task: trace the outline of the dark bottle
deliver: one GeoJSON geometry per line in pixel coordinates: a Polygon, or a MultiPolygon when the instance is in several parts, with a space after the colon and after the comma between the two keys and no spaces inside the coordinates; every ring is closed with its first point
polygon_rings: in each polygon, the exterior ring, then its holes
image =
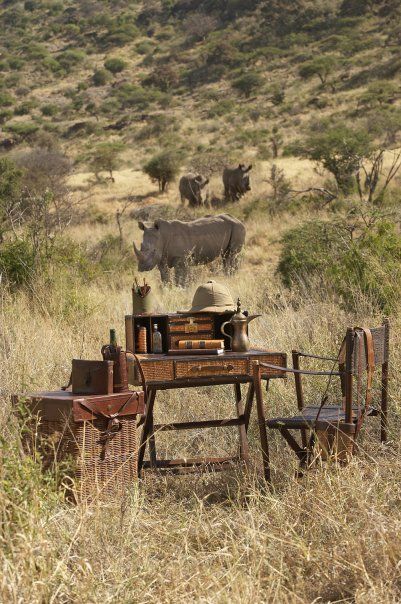
{"type": "Polygon", "coordinates": [[[110,341],[109,341],[111,349],[117,350],[118,344],[117,345],[116,330],[114,329],[110,329],[110,341]]]}

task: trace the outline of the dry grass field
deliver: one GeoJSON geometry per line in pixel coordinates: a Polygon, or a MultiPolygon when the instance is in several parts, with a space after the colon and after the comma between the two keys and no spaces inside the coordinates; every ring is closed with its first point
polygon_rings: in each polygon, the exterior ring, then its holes
{"type": "MultiPolygon", "coordinates": [[[[95,358],[113,325],[122,339],[124,314],[130,311],[130,291],[134,270],[125,272],[118,283],[80,285],[74,292],[63,282],[49,295],[45,281],[14,297],[3,289],[0,302],[1,424],[1,459],[0,506],[2,522],[0,537],[0,601],[7,603],[182,602],[245,602],[308,603],[317,602],[396,603],[401,599],[401,506],[401,451],[399,445],[399,402],[401,379],[398,370],[401,327],[398,317],[392,317],[391,364],[391,441],[385,445],[379,445],[377,426],[372,419],[362,437],[360,454],[344,469],[329,464],[312,470],[301,480],[294,477],[296,464],[288,448],[272,435],[273,491],[263,490],[260,479],[261,464],[255,413],[249,426],[253,468],[249,476],[238,466],[228,472],[193,475],[186,477],[163,477],[150,473],[120,501],[76,506],[66,503],[53,477],[41,474],[39,466],[21,455],[17,427],[9,406],[10,393],[58,387],[67,379],[72,357],[95,358]]],[[[290,215],[278,218],[248,219],[248,243],[240,272],[230,279],[213,271],[214,277],[228,284],[234,296],[241,295],[244,306],[264,316],[251,324],[252,341],[257,345],[288,352],[295,348],[321,353],[337,351],[346,325],[379,323],[382,317],[368,299],[359,293],[359,315],[343,311],[321,286],[294,294],[284,290],[275,274],[280,235],[298,220],[290,215]]],[[[232,392],[229,386],[195,392],[169,392],[160,396],[156,419],[194,419],[232,412],[232,392]]],[[[159,446],[161,455],[192,455],[206,450],[224,454],[237,451],[236,429],[192,432],[177,440],[163,434],[159,446]]],[[[212,275],[206,267],[195,270],[195,281],[189,289],[162,288],[157,274],[149,274],[161,307],[170,311],[189,307],[195,286],[212,275]]],[[[268,402],[269,415],[292,410],[295,404],[292,378],[272,384],[268,402]]],[[[129,178],[121,189],[117,172],[115,190],[110,187],[98,201],[101,208],[108,204],[115,210],[119,196],[127,195],[129,178]]],[[[106,225],[74,227],[75,237],[95,239],[116,228],[112,222],[106,225]]],[[[308,380],[306,389],[308,400],[317,400],[325,382],[308,380]]],[[[127,242],[140,235],[130,218],[123,227],[127,242]]],[[[252,194],[258,196],[264,180],[259,171],[252,194]]],[[[140,179],[132,181],[144,194],[148,183],[140,179]]]]}

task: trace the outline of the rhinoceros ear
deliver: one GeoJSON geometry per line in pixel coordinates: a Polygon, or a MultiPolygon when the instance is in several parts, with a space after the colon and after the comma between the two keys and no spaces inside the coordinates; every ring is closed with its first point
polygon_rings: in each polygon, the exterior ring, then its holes
{"type": "Polygon", "coordinates": [[[252,169],[252,165],[251,163],[245,171],[247,172],[251,170],[252,169]]]}
{"type": "Polygon", "coordinates": [[[238,167],[238,169],[243,170],[245,166],[244,165],[240,163],[238,167]]]}
{"type": "Polygon", "coordinates": [[[140,221],[138,221],[138,226],[140,230],[145,231],[146,226],[145,226],[144,222],[140,221]]]}
{"type": "Polygon", "coordinates": [[[154,222],[154,228],[157,230],[159,230],[161,226],[162,220],[160,219],[156,219],[154,222]]]}

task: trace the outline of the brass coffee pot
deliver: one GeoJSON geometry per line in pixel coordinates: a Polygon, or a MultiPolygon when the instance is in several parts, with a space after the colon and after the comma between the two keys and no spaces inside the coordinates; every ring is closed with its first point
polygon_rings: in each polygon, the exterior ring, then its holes
{"type": "Polygon", "coordinates": [[[221,332],[230,339],[231,346],[231,350],[235,352],[247,352],[250,348],[250,342],[247,331],[248,325],[253,319],[261,316],[260,314],[246,315],[241,311],[241,303],[240,298],[238,298],[236,311],[229,321],[224,322],[221,327],[221,332]],[[232,325],[232,335],[225,331],[225,325],[232,325]]]}

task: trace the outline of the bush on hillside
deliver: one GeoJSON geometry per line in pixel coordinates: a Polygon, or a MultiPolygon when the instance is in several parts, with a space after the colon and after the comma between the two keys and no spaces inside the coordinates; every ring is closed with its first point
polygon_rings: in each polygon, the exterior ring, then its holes
{"type": "Polygon", "coordinates": [[[300,76],[305,79],[308,79],[314,76],[316,76],[320,79],[322,86],[326,85],[328,78],[333,72],[336,68],[338,64],[338,59],[333,55],[324,55],[315,58],[308,62],[302,65],[299,71],[300,76]]]}
{"type": "Polygon", "coordinates": [[[105,69],[112,73],[112,74],[116,74],[121,72],[127,67],[127,63],[122,59],[117,57],[112,57],[108,59],[107,59],[104,64],[105,69]]]}
{"type": "Polygon", "coordinates": [[[16,106],[14,110],[14,114],[20,116],[24,115],[28,115],[37,105],[37,101],[36,101],[32,99],[30,100],[24,101],[24,102],[16,106]]]}
{"type": "Polygon", "coordinates": [[[234,80],[232,84],[233,87],[247,98],[249,98],[256,90],[260,88],[263,82],[261,75],[256,72],[248,71],[234,80]]]}
{"type": "Polygon", "coordinates": [[[179,172],[180,168],[179,161],[176,153],[166,150],[154,156],[144,165],[143,170],[152,180],[158,182],[159,191],[164,192],[167,188],[169,183],[175,179],[179,172]]]}
{"type": "Polygon", "coordinates": [[[394,224],[381,220],[369,228],[365,228],[356,236],[352,236],[348,225],[341,223],[314,221],[304,223],[287,232],[282,239],[283,246],[277,271],[286,287],[292,287],[300,282],[307,284],[317,280],[321,281],[323,287],[329,287],[339,296],[346,307],[352,309],[357,300],[359,291],[370,298],[382,311],[389,312],[395,307],[401,294],[401,239],[396,230],[394,224]]]}
{"type": "Polygon", "coordinates": [[[379,80],[369,84],[367,89],[360,97],[358,103],[369,107],[376,106],[381,106],[393,103],[398,94],[399,86],[391,82],[384,80],[379,80]]]}
{"type": "Polygon", "coordinates": [[[7,130],[8,130],[21,137],[26,138],[35,133],[39,130],[39,125],[34,122],[30,121],[24,122],[18,122],[7,125],[7,130]]]}
{"type": "Polygon", "coordinates": [[[31,244],[28,240],[19,239],[17,240],[3,243],[0,248],[0,282],[4,281],[12,287],[23,285],[29,282],[33,279],[35,272],[35,254],[31,244]]]}
{"type": "Polygon", "coordinates": [[[58,62],[65,71],[70,72],[74,66],[81,64],[85,60],[86,56],[85,52],[81,50],[77,49],[70,49],[61,53],[57,58],[58,62]]]}
{"type": "Polygon", "coordinates": [[[14,101],[14,99],[8,92],[4,91],[0,91],[0,107],[8,107],[13,105],[14,101]]]}
{"type": "Polygon", "coordinates": [[[356,185],[355,176],[360,167],[362,159],[369,154],[370,144],[370,140],[367,131],[362,129],[358,130],[353,129],[344,124],[341,124],[335,127],[332,127],[322,132],[318,132],[310,135],[305,144],[302,153],[311,159],[320,162],[334,177],[341,193],[347,194],[351,192],[356,185]]]}
{"type": "Polygon", "coordinates": [[[102,170],[108,172],[111,182],[114,182],[113,171],[117,169],[119,165],[119,158],[124,146],[121,142],[105,142],[97,145],[90,153],[90,165],[97,179],[99,179],[99,174],[102,170]]]}
{"type": "Polygon", "coordinates": [[[146,80],[144,80],[144,84],[154,86],[164,92],[168,92],[172,88],[178,85],[180,79],[180,75],[177,67],[173,64],[160,64],[154,68],[152,72],[146,80]]]}
{"type": "Polygon", "coordinates": [[[96,86],[103,86],[107,84],[110,79],[110,73],[108,70],[104,69],[99,69],[94,72],[94,73],[92,77],[93,84],[96,86]]]}
{"type": "Polygon", "coordinates": [[[43,116],[50,117],[54,116],[59,112],[60,108],[58,105],[49,103],[42,106],[40,110],[43,116]]]}

